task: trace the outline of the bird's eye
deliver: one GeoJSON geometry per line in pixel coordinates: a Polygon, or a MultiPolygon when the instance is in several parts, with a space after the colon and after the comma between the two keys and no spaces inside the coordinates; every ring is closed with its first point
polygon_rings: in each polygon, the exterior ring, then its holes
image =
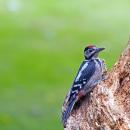
{"type": "Polygon", "coordinates": [[[94,50],[90,49],[89,52],[92,52],[94,50]]]}

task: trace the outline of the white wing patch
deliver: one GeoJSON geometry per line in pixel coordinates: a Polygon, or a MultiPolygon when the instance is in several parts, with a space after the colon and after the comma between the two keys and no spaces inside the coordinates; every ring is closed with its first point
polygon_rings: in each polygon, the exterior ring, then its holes
{"type": "Polygon", "coordinates": [[[78,82],[81,75],[83,70],[88,66],[88,62],[86,62],[83,66],[81,70],[79,72],[76,78],[76,82],[77,80],[78,82]]]}

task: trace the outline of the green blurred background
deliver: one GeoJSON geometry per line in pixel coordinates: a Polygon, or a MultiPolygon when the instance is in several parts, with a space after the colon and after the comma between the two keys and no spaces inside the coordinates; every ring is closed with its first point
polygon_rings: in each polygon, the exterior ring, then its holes
{"type": "Polygon", "coordinates": [[[83,59],[83,50],[86,45],[90,43],[93,43],[101,47],[106,47],[106,50],[100,56],[105,59],[109,70],[118,58],[121,52],[126,45],[130,34],[130,0],[111,0],[107,1],[103,0],[50,0],[47,1],[43,0],[0,0],[0,130],[63,130],[60,117],[63,100],[72,83],[74,77],[80,64],[83,59]]]}

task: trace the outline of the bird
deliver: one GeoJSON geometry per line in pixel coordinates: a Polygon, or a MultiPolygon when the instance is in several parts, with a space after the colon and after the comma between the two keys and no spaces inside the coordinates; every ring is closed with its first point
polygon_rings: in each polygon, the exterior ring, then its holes
{"type": "Polygon", "coordinates": [[[70,116],[72,111],[74,108],[74,107],[78,101],[82,100],[82,97],[86,97],[84,96],[87,95],[94,89],[94,87],[104,79],[104,72],[106,72],[106,66],[104,60],[98,57],[99,52],[103,51],[106,48],[99,48],[94,45],[90,45],[86,47],[85,46],[84,53],[84,59],[80,66],[80,67],[71,87],[70,90],[65,98],[62,108],[62,120],[64,128],[66,127],[67,121],[70,116]]]}

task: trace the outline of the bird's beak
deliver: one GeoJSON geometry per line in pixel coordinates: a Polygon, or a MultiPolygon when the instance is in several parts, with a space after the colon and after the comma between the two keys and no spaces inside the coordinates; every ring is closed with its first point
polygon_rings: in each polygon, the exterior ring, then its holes
{"type": "Polygon", "coordinates": [[[106,48],[97,48],[96,50],[96,54],[97,53],[104,50],[106,48]]]}

